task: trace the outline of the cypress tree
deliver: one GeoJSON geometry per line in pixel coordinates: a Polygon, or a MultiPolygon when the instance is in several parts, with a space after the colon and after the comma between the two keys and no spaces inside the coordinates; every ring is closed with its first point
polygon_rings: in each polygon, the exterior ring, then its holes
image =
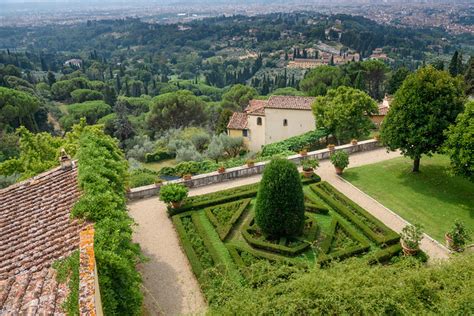
{"type": "Polygon", "coordinates": [[[290,236],[297,236],[302,233],[304,226],[304,195],[300,176],[295,164],[285,159],[274,159],[265,167],[257,196],[255,212],[255,221],[263,233],[273,237],[290,236]]]}

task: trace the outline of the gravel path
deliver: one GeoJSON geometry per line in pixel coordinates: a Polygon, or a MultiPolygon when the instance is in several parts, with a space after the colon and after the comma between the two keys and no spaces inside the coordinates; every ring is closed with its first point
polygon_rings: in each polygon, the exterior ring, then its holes
{"type": "MultiPolygon", "coordinates": [[[[135,226],[134,241],[140,243],[145,254],[150,260],[140,266],[143,277],[146,310],[148,314],[153,315],[161,314],[166,315],[177,315],[203,313],[206,308],[206,304],[196,279],[193,274],[187,258],[180,246],[178,237],[171,221],[166,214],[166,207],[157,197],[133,202],[128,205],[131,215],[139,226],[135,226]]],[[[328,160],[322,160],[317,172],[321,177],[382,221],[395,231],[399,232],[408,223],[397,215],[334,173],[334,169],[328,160]]],[[[350,168],[394,158],[400,155],[395,152],[387,153],[385,148],[371,151],[353,154],[350,158],[350,168]]],[[[211,185],[190,190],[190,196],[208,193],[260,181],[261,175],[253,176],[232,181],[211,185]]],[[[432,259],[444,259],[448,257],[450,251],[426,235],[420,246],[432,259]]]]}

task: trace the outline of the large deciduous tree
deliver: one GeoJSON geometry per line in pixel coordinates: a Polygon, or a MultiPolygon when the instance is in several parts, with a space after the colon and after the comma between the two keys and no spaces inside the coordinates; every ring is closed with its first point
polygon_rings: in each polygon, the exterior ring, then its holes
{"type": "Polygon", "coordinates": [[[222,100],[222,107],[228,109],[237,110],[242,111],[249,103],[249,101],[258,95],[257,91],[252,87],[247,86],[240,84],[232,86],[232,88],[223,95],[222,100]]]}
{"type": "Polygon", "coordinates": [[[384,143],[391,150],[400,149],[403,155],[410,157],[414,160],[413,171],[418,172],[421,158],[423,154],[430,155],[439,151],[440,147],[446,139],[444,132],[455,120],[457,115],[463,110],[464,97],[463,84],[461,77],[453,78],[446,72],[437,70],[429,66],[419,70],[414,74],[408,76],[396,94],[390,110],[382,125],[381,136],[384,143]]]}
{"type": "Polygon", "coordinates": [[[164,130],[172,128],[180,128],[192,125],[202,125],[206,120],[204,111],[205,103],[189,91],[179,91],[168,93],[155,97],[152,102],[150,111],[147,118],[148,128],[153,131],[164,130]]]}
{"type": "Polygon", "coordinates": [[[447,138],[445,145],[445,149],[451,160],[451,164],[455,173],[464,176],[474,182],[474,101],[470,101],[466,105],[463,113],[459,114],[454,125],[450,126],[449,130],[446,132],[447,138]]]}
{"type": "Polygon", "coordinates": [[[377,106],[375,101],[368,95],[364,92],[357,89],[342,86],[336,89],[329,90],[326,96],[318,96],[312,106],[316,121],[316,126],[324,128],[337,139],[339,143],[349,140],[353,138],[359,139],[369,133],[370,129],[374,126],[369,117],[369,115],[377,112],[377,106]]]}
{"type": "Polygon", "coordinates": [[[304,225],[304,196],[300,176],[296,167],[293,163],[285,159],[274,159],[265,168],[258,192],[255,213],[255,219],[257,224],[264,233],[273,237],[288,236],[296,236],[302,233],[304,225]]]}
{"type": "Polygon", "coordinates": [[[388,72],[388,68],[382,61],[376,60],[368,60],[361,63],[365,71],[365,79],[367,86],[367,90],[370,96],[375,99],[380,101],[383,97],[384,92],[384,85],[386,77],[386,73],[388,72]]]}
{"type": "Polygon", "coordinates": [[[343,75],[339,67],[331,66],[322,66],[314,69],[310,71],[300,83],[300,87],[302,91],[306,92],[308,95],[313,96],[325,95],[328,90],[335,87],[339,86],[343,75]]]}

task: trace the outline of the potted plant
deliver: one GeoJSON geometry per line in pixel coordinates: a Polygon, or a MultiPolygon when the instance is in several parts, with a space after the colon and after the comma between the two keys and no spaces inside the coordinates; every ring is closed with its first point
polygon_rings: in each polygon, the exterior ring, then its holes
{"type": "Polygon", "coordinates": [[[299,154],[302,156],[307,156],[307,149],[304,149],[300,150],[299,154]]]}
{"type": "Polygon", "coordinates": [[[301,163],[302,167],[304,176],[308,178],[310,178],[314,172],[314,171],[319,165],[319,161],[316,159],[305,159],[301,161],[301,163]]]}
{"type": "Polygon", "coordinates": [[[419,244],[423,236],[423,229],[421,225],[417,224],[413,225],[407,225],[402,229],[400,242],[403,250],[403,253],[407,256],[411,256],[415,254],[419,251],[419,244]]]}
{"type": "Polygon", "coordinates": [[[341,175],[343,171],[349,164],[349,155],[347,152],[343,151],[337,151],[332,154],[330,158],[331,163],[334,165],[337,175],[341,175]]]}
{"type": "Polygon", "coordinates": [[[226,169],[224,165],[222,164],[220,164],[217,171],[218,171],[219,175],[220,174],[224,173],[226,169]]]}
{"type": "Polygon", "coordinates": [[[246,161],[247,167],[252,168],[250,167],[254,167],[255,163],[256,162],[252,159],[249,159],[246,161]]]}
{"type": "Polygon", "coordinates": [[[157,177],[154,182],[155,186],[159,187],[162,183],[163,181],[161,178],[157,177]]]}
{"type": "Polygon", "coordinates": [[[171,183],[169,184],[163,185],[160,189],[159,195],[161,200],[166,203],[170,203],[171,204],[173,208],[178,208],[182,205],[182,201],[187,197],[188,193],[188,188],[185,186],[181,184],[175,183],[171,183]]]}
{"type": "Polygon", "coordinates": [[[373,138],[377,141],[380,141],[381,138],[379,133],[375,133],[377,134],[374,134],[373,138]]]}
{"type": "Polygon", "coordinates": [[[329,144],[327,147],[332,154],[335,150],[335,145],[333,144],[329,144]]]}
{"type": "Polygon", "coordinates": [[[471,239],[469,232],[465,227],[463,223],[459,221],[455,221],[453,229],[445,234],[446,245],[448,248],[458,252],[464,251],[464,247],[468,241],[472,240],[471,239]]]}
{"type": "Polygon", "coordinates": [[[184,174],[183,177],[184,180],[191,180],[192,178],[192,174],[188,173],[186,174],[184,174]]]}
{"type": "Polygon", "coordinates": [[[358,140],[356,139],[352,139],[351,141],[351,145],[355,146],[356,145],[358,144],[358,140]]]}

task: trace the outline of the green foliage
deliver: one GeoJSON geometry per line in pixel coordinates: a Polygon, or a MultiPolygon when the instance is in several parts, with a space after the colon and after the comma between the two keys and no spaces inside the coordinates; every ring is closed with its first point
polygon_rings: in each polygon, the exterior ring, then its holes
{"type": "Polygon", "coordinates": [[[452,238],[454,248],[458,249],[462,249],[467,242],[471,240],[470,231],[468,231],[463,223],[457,220],[456,222],[455,220],[454,226],[451,231],[447,233],[450,238],[452,238]]]}
{"type": "Polygon", "coordinates": [[[273,236],[297,236],[302,233],[304,224],[304,198],[300,176],[295,165],[291,161],[280,159],[275,159],[265,166],[262,179],[260,183],[255,210],[255,219],[257,224],[264,233],[273,236]]]}
{"type": "Polygon", "coordinates": [[[455,173],[456,174],[464,176],[474,182],[474,105],[474,101],[470,101],[465,106],[464,112],[460,113],[457,118],[455,124],[451,125],[445,133],[447,137],[444,147],[445,152],[450,156],[451,161],[451,165],[455,173]]]}
{"type": "Polygon", "coordinates": [[[327,95],[317,97],[313,105],[313,112],[315,116],[317,126],[323,127],[340,142],[345,142],[353,138],[358,139],[368,135],[370,131],[374,126],[369,117],[369,115],[377,113],[377,106],[374,100],[364,92],[359,90],[347,87],[340,87],[328,91],[327,95]]]}
{"type": "Polygon", "coordinates": [[[99,101],[89,101],[81,103],[77,103],[69,105],[67,109],[68,115],[63,116],[60,120],[61,125],[66,129],[71,129],[72,125],[78,123],[81,118],[85,118],[88,125],[89,124],[96,124],[99,119],[104,116],[111,112],[111,107],[103,101],[99,101]]]}
{"type": "Polygon", "coordinates": [[[77,103],[81,103],[87,101],[102,100],[104,97],[102,93],[101,92],[89,89],[77,89],[73,91],[72,90],[71,95],[73,102],[77,103]]]}
{"type": "Polygon", "coordinates": [[[38,124],[35,119],[34,114],[39,110],[41,103],[36,97],[28,93],[3,87],[0,87],[0,130],[3,130],[7,128],[13,129],[24,125],[30,130],[34,131],[38,131],[38,124]]]}
{"type": "Polygon", "coordinates": [[[232,86],[222,97],[222,107],[226,109],[231,109],[236,111],[240,111],[244,110],[249,103],[249,101],[256,97],[258,95],[256,90],[254,88],[246,86],[247,85],[238,84],[232,86]]]}
{"type": "Polygon", "coordinates": [[[159,149],[151,153],[146,153],[145,156],[145,162],[149,163],[152,162],[159,162],[163,160],[170,159],[174,158],[174,155],[170,154],[168,151],[161,149],[159,149]]]}
{"type": "Polygon", "coordinates": [[[79,142],[78,157],[79,162],[78,173],[79,186],[82,190],[82,194],[72,211],[73,216],[83,218],[95,222],[95,239],[94,246],[98,270],[100,291],[104,312],[107,315],[125,314],[130,315],[140,315],[143,297],[140,288],[141,278],[135,266],[142,259],[139,245],[132,243],[132,230],[133,220],[129,217],[126,205],[125,192],[127,177],[127,164],[115,140],[102,132],[85,131],[80,138],[79,142]]]}
{"type": "Polygon", "coordinates": [[[141,169],[135,169],[130,172],[130,176],[129,183],[130,187],[133,188],[148,185],[153,184],[159,179],[158,176],[158,172],[149,169],[143,168],[139,168],[141,169]]]}
{"type": "Polygon", "coordinates": [[[217,233],[222,241],[226,238],[235,222],[240,218],[242,214],[248,206],[251,200],[249,199],[243,199],[238,201],[222,204],[206,208],[205,211],[207,216],[216,229],[217,233]]]}
{"type": "Polygon", "coordinates": [[[51,87],[51,92],[53,96],[56,100],[66,100],[71,98],[71,92],[78,89],[86,89],[90,86],[89,82],[86,78],[82,77],[77,77],[67,80],[63,80],[55,82],[51,87]]]}
{"type": "Polygon", "coordinates": [[[423,237],[423,226],[419,224],[414,224],[416,225],[408,225],[403,228],[400,235],[402,240],[409,248],[414,249],[418,249],[419,245],[420,242],[423,237]]]}
{"type": "Polygon", "coordinates": [[[189,91],[182,90],[176,92],[163,94],[154,98],[151,105],[150,111],[147,118],[147,124],[149,129],[154,132],[160,130],[165,130],[171,128],[179,128],[189,126],[193,124],[197,125],[201,125],[205,122],[204,106],[204,102],[189,91]]]}
{"type": "Polygon", "coordinates": [[[262,148],[261,155],[263,157],[268,157],[280,154],[284,155],[293,154],[289,152],[297,152],[305,148],[313,148],[317,147],[320,143],[320,139],[328,135],[326,131],[321,129],[317,129],[298,136],[291,137],[285,140],[266,145],[262,148]]]}
{"type": "Polygon", "coordinates": [[[69,294],[62,306],[68,315],[72,315],[74,316],[79,315],[79,258],[79,251],[77,250],[72,253],[72,254],[65,258],[57,261],[53,263],[53,268],[57,270],[56,278],[58,283],[64,283],[68,282],[67,286],[69,290],[69,294]]]}
{"type": "Polygon", "coordinates": [[[304,171],[308,171],[315,170],[318,166],[319,168],[319,162],[317,159],[313,159],[309,158],[310,159],[304,159],[301,161],[301,165],[304,171]]]}
{"type": "Polygon", "coordinates": [[[388,82],[387,93],[391,95],[395,94],[396,92],[400,87],[403,83],[403,82],[410,73],[409,69],[405,67],[401,67],[392,73],[392,74],[388,82]]]}
{"type": "Polygon", "coordinates": [[[378,245],[383,244],[391,244],[397,242],[400,237],[393,231],[365,210],[342,194],[325,181],[320,183],[310,185],[311,190],[315,193],[327,204],[338,213],[354,224],[368,236],[373,241],[378,245]]]}
{"type": "Polygon", "coordinates": [[[331,154],[330,159],[331,162],[335,167],[343,169],[347,167],[349,164],[349,155],[346,151],[342,150],[339,150],[331,154]]]}
{"type": "Polygon", "coordinates": [[[448,73],[429,67],[419,69],[415,74],[409,75],[395,95],[391,108],[382,125],[381,132],[382,140],[390,150],[400,149],[403,155],[414,159],[414,171],[418,171],[419,161],[423,154],[430,155],[439,151],[446,138],[444,132],[450,124],[454,123],[457,115],[462,111],[464,102],[464,88],[461,78],[452,78],[448,73]]]}
{"type": "Polygon", "coordinates": [[[340,68],[333,66],[320,66],[308,72],[304,79],[300,82],[300,86],[301,90],[305,92],[311,96],[321,96],[326,94],[329,89],[339,87],[342,75],[340,68]]]}
{"type": "Polygon", "coordinates": [[[381,100],[383,97],[385,76],[389,69],[382,61],[378,60],[366,60],[361,63],[362,68],[363,68],[365,73],[364,78],[367,85],[366,90],[369,95],[376,100],[381,100]]]}
{"type": "Polygon", "coordinates": [[[188,195],[188,191],[187,187],[181,184],[172,183],[164,185],[160,188],[160,192],[159,193],[160,199],[166,203],[175,202],[180,202],[184,200],[187,196],[188,195]]]}
{"type": "Polygon", "coordinates": [[[24,127],[20,127],[17,131],[17,135],[19,136],[19,147],[20,151],[19,156],[5,161],[0,164],[0,174],[5,175],[11,175],[15,173],[22,173],[20,180],[24,180],[49,169],[59,164],[59,160],[58,160],[60,149],[65,143],[63,139],[59,137],[55,137],[45,132],[34,134],[30,132],[24,127]]]}
{"type": "MultiPolygon", "coordinates": [[[[474,307],[474,297],[470,289],[474,278],[474,257],[472,254],[452,259],[443,263],[427,266],[410,259],[404,259],[399,263],[388,266],[368,266],[365,261],[356,259],[334,264],[326,269],[312,268],[308,271],[294,272],[291,277],[278,280],[270,286],[256,287],[234,287],[224,275],[214,284],[214,296],[209,311],[210,315],[236,314],[240,315],[253,314],[257,311],[263,314],[283,314],[287,315],[306,314],[369,314],[377,315],[391,314],[469,314],[474,307]]],[[[281,268],[266,263],[265,278],[269,280],[274,279],[281,268]]]]}

